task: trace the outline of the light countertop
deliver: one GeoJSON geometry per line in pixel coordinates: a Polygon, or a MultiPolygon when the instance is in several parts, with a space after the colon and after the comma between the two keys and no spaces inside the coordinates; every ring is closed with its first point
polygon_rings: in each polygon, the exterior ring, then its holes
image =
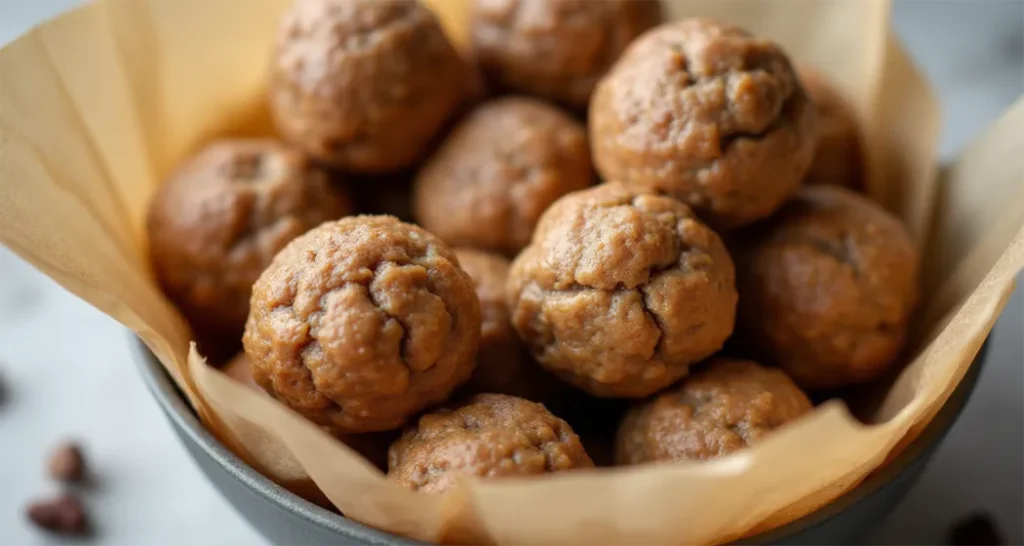
{"type": "MultiPolygon", "coordinates": [[[[264,543],[206,481],[176,438],[143,385],[130,360],[124,328],[66,292],[5,249],[0,249],[0,371],[7,389],[0,412],[0,545],[48,544],[58,542],[34,530],[23,518],[24,502],[55,491],[43,474],[47,450],[64,437],[82,438],[98,480],[84,495],[98,531],[94,543],[134,545],[247,545],[264,543]]],[[[1024,544],[1021,515],[1024,511],[1024,340],[1022,290],[1019,285],[994,330],[987,364],[971,400],[921,481],[873,537],[876,544],[943,544],[947,527],[954,520],[978,510],[995,515],[1008,544],[1024,544]]],[[[898,34],[939,91],[945,110],[943,157],[949,157],[979,133],[1024,91],[1024,1],[900,1],[893,10],[898,34]]],[[[78,3],[74,0],[0,0],[0,39],[4,44],[40,21],[78,3]]]]}

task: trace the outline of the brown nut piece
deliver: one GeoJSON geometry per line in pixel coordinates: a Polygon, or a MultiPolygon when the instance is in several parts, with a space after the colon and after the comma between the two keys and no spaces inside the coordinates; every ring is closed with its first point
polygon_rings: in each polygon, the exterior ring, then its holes
{"type": "Polygon", "coordinates": [[[708,223],[721,228],[736,228],[772,214],[799,186],[811,162],[816,136],[817,116],[784,52],[774,43],[754,37],[738,28],[703,19],[690,19],[661,26],[634,41],[596,89],[590,107],[590,134],[593,158],[601,177],[636,187],[653,188],[669,192],[694,208],[708,223]]]}
{"type": "Polygon", "coordinates": [[[616,464],[637,464],[650,461],[669,460],[705,460],[729,454],[761,440],[775,429],[809,412],[813,407],[807,396],[780,370],[762,366],[750,360],[718,359],[709,362],[706,369],[687,378],[681,384],[637,405],[626,414],[618,430],[616,448],[616,464]]]}
{"type": "Polygon", "coordinates": [[[237,338],[244,328],[253,283],[281,248],[291,240],[323,222],[338,218],[352,211],[347,196],[331,185],[325,172],[313,166],[302,154],[269,140],[221,140],[208,145],[186,162],[157,190],[149,208],[147,222],[150,258],[157,278],[164,291],[195,327],[201,330],[237,338]]]}
{"type": "Polygon", "coordinates": [[[244,350],[252,361],[253,377],[268,393],[313,421],[336,433],[380,431],[399,427],[417,411],[446,399],[472,372],[480,335],[480,308],[471,280],[459,267],[455,256],[439,239],[420,228],[387,216],[358,216],[324,224],[289,243],[253,286],[252,306],[243,339],[244,350]]]}
{"type": "Polygon", "coordinates": [[[70,494],[63,494],[55,498],[33,502],[26,508],[26,515],[33,523],[42,529],[56,533],[75,536],[85,535],[89,530],[89,521],[83,505],[78,498],[70,494]]]}
{"type": "Polygon", "coordinates": [[[71,441],[66,441],[57,446],[51,453],[47,463],[47,474],[55,480],[68,483],[81,481],[86,475],[86,464],[83,452],[79,444],[71,441]]]}
{"type": "Polygon", "coordinates": [[[766,362],[777,364],[805,389],[839,387],[873,379],[891,367],[903,346],[907,323],[917,301],[918,257],[910,237],[898,219],[861,195],[833,186],[807,186],[773,218],[744,236],[736,248],[739,271],[740,306],[737,329],[766,362]]]}
{"type": "Polygon", "coordinates": [[[469,79],[467,66],[447,39],[436,17],[425,7],[413,0],[305,0],[295,2],[282,21],[271,68],[269,97],[271,110],[280,133],[311,155],[334,166],[357,172],[386,172],[412,165],[425,151],[430,141],[462,99],[469,79]]]}
{"type": "Polygon", "coordinates": [[[414,188],[414,212],[420,224],[450,244],[484,249],[514,255],[529,242],[535,225],[543,211],[560,196],[593,184],[593,176],[585,130],[581,124],[553,107],[532,99],[520,97],[509,97],[485,103],[468,115],[418,173],[414,188]]]}
{"type": "Polygon", "coordinates": [[[543,405],[511,396],[495,394],[480,394],[465,404],[422,416],[416,426],[408,429],[390,448],[388,478],[403,486],[416,491],[440,493],[454,486],[459,479],[471,476],[490,478],[536,475],[594,466],[579,439],[567,423],[548,412],[543,405]]]}
{"type": "Polygon", "coordinates": [[[649,0],[477,0],[472,4],[470,34],[473,50],[487,79],[496,87],[535,95],[555,101],[575,110],[585,110],[595,85],[633,39],[661,21],[660,2],[649,0]]]}
{"type": "Polygon", "coordinates": [[[837,185],[856,190],[863,190],[863,163],[859,130],[856,116],[851,107],[841,95],[834,89],[824,77],[811,69],[804,67],[799,70],[800,79],[818,113],[818,139],[813,160],[805,178],[807,183],[837,185]]]}
{"type": "Polygon", "coordinates": [[[562,197],[543,215],[532,243],[513,262],[507,290],[514,327],[542,365],[583,390],[602,397],[643,397],[667,386],[686,374],[689,366],[719,350],[733,330],[737,296],[733,262],[718,235],[699,221],[685,204],[668,197],[637,192],[618,184],[606,184],[562,197]]]}

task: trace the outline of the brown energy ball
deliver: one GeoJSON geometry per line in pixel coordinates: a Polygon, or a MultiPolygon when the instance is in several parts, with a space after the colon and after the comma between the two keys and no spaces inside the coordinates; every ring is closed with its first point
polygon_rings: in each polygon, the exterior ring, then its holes
{"type": "Polygon", "coordinates": [[[421,225],[450,244],[485,249],[513,255],[528,243],[538,218],[551,203],[564,194],[591,185],[593,180],[586,135],[582,125],[557,109],[536,100],[520,97],[509,97],[485,103],[469,114],[421,169],[414,185],[414,212],[421,225]]]}
{"type": "Polygon", "coordinates": [[[605,184],[560,198],[543,216],[532,243],[514,260],[507,288],[513,324],[540,363],[569,382],[599,397],[642,397],[664,388],[686,374],[689,366],[719,350],[733,330],[736,301],[733,262],[718,235],[698,220],[686,205],[669,197],[637,192],[618,184],[605,184]]]}
{"type": "Polygon", "coordinates": [[[543,403],[558,393],[561,383],[531,360],[512,326],[505,293],[510,264],[506,258],[497,254],[466,248],[456,248],[455,253],[461,266],[474,282],[481,309],[482,321],[480,346],[477,356],[477,366],[464,388],[465,393],[496,393],[512,395],[543,403]]]}
{"type": "Polygon", "coordinates": [[[863,170],[861,144],[857,120],[852,108],[840,94],[818,73],[806,67],[798,71],[801,81],[817,110],[819,122],[818,129],[818,139],[813,160],[805,178],[808,183],[837,185],[856,190],[863,189],[863,170]]]}
{"type": "Polygon", "coordinates": [[[403,486],[416,491],[440,493],[454,486],[459,478],[474,476],[482,478],[497,478],[534,475],[592,467],[592,463],[578,437],[567,423],[551,414],[543,405],[512,396],[496,394],[480,394],[463,405],[422,416],[416,426],[407,430],[390,448],[388,478],[403,486]]]}
{"type": "Polygon", "coordinates": [[[334,166],[357,172],[386,172],[412,165],[425,151],[431,139],[463,98],[469,74],[463,61],[446,38],[436,17],[426,8],[413,0],[297,0],[282,21],[271,68],[269,97],[271,110],[280,133],[311,155],[334,166]]]}
{"type": "Polygon", "coordinates": [[[473,50],[487,79],[497,87],[535,95],[555,101],[577,110],[585,110],[594,86],[633,39],[662,20],[659,1],[646,0],[477,0],[472,3],[470,34],[473,50]]]}
{"type": "Polygon", "coordinates": [[[866,381],[884,372],[894,361],[902,347],[908,320],[917,300],[918,257],[910,237],[899,220],[863,196],[835,186],[807,186],[767,223],[754,227],[737,248],[740,292],[739,328],[744,338],[766,361],[779,365],[804,388],[830,388],[866,381]]]}
{"type": "Polygon", "coordinates": [[[728,454],[758,442],[778,427],[809,412],[813,406],[807,396],[780,370],[762,366],[750,360],[719,359],[709,361],[705,370],[686,379],[679,385],[637,405],[626,414],[618,431],[616,447],[616,464],[632,464],[663,460],[705,460],[728,454]]]}
{"type": "Polygon", "coordinates": [[[270,140],[221,140],[208,145],[184,163],[156,192],[148,210],[147,227],[150,260],[157,278],[164,291],[196,328],[236,338],[241,334],[248,312],[251,286],[281,248],[297,236],[326,221],[336,219],[352,211],[346,195],[331,185],[325,172],[311,164],[302,154],[270,140]]]}
{"type": "Polygon", "coordinates": [[[654,188],[671,193],[691,206],[712,225],[733,229],[769,215],[798,188],[811,162],[816,136],[817,116],[784,52],[775,43],[754,37],[742,29],[703,19],[690,19],[661,26],[636,40],[599,84],[590,105],[590,134],[595,164],[603,178],[636,187],[654,188]]]}
{"type": "MultiPolygon", "coordinates": [[[[333,434],[338,439],[370,461],[379,468],[386,471],[388,446],[396,436],[396,431],[356,434],[333,434]]],[[[223,373],[263,396],[267,396],[266,392],[257,384],[253,377],[251,362],[245,353],[241,352],[229,361],[222,369],[223,373]]],[[[316,486],[312,482],[292,485],[316,490],[316,486]]],[[[330,427],[324,427],[325,432],[332,433],[330,427]]],[[[322,493],[318,492],[317,497],[322,497],[322,493]]],[[[301,495],[308,498],[307,494],[301,495]]]]}
{"type": "Polygon", "coordinates": [[[472,372],[480,335],[480,308],[470,279],[459,267],[455,256],[440,240],[420,228],[387,216],[359,216],[325,224],[292,241],[274,260],[253,287],[252,306],[243,339],[245,350],[252,362],[254,380],[269,393],[313,421],[336,432],[366,432],[399,428],[415,412],[446,399],[472,372]]]}

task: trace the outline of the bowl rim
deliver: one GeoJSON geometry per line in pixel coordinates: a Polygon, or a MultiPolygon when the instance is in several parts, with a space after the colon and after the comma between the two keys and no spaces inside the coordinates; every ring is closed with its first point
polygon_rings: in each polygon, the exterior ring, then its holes
{"type": "MultiPolygon", "coordinates": [[[[425,543],[374,528],[310,502],[275,483],[252,468],[207,431],[159,361],[141,339],[131,332],[128,337],[132,357],[146,386],[168,419],[209,457],[219,465],[236,481],[264,497],[276,508],[287,515],[347,536],[366,544],[388,546],[399,544],[418,545],[425,543]]],[[[871,474],[856,486],[819,509],[779,527],[736,541],[731,544],[757,544],[772,543],[818,527],[872,497],[916,463],[930,456],[931,452],[944,438],[961,413],[972,393],[987,353],[988,343],[986,338],[966,372],[943,406],[918,436],[884,467],[871,474]]]]}

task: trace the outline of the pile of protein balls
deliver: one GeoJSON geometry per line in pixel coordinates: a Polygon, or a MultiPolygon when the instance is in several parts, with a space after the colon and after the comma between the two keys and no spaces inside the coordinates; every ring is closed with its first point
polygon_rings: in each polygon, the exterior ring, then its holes
{"type": "Polygon", "coordinates": [[[499,477],[660,460],[708,459],[742,449],[813,408],[803,389],[825,392],[877,378],[896,363],[917,298],[918,257],[901,222],[862,195],[861,138],[847,103],[820,78],[796,69],[778,45],[723,23],[698,18],[662,23],[659,4],[647,1],[476,0],[471,9],[468,52],[453,47],[430,9],[411,0],[299,0],[283,18],[270,68],[269,104],[282,140],[219,140],[196,152],[158,190],[147,216],[152,262],[162,288],[191,322],[206,354],[243,352],[228,368],[371,458],[387,449],[387,472],[398,484],[421,491],[442,492],[462,476],[499,477]],[[615,438],[601,455],[598,437],[615,438]]]}

